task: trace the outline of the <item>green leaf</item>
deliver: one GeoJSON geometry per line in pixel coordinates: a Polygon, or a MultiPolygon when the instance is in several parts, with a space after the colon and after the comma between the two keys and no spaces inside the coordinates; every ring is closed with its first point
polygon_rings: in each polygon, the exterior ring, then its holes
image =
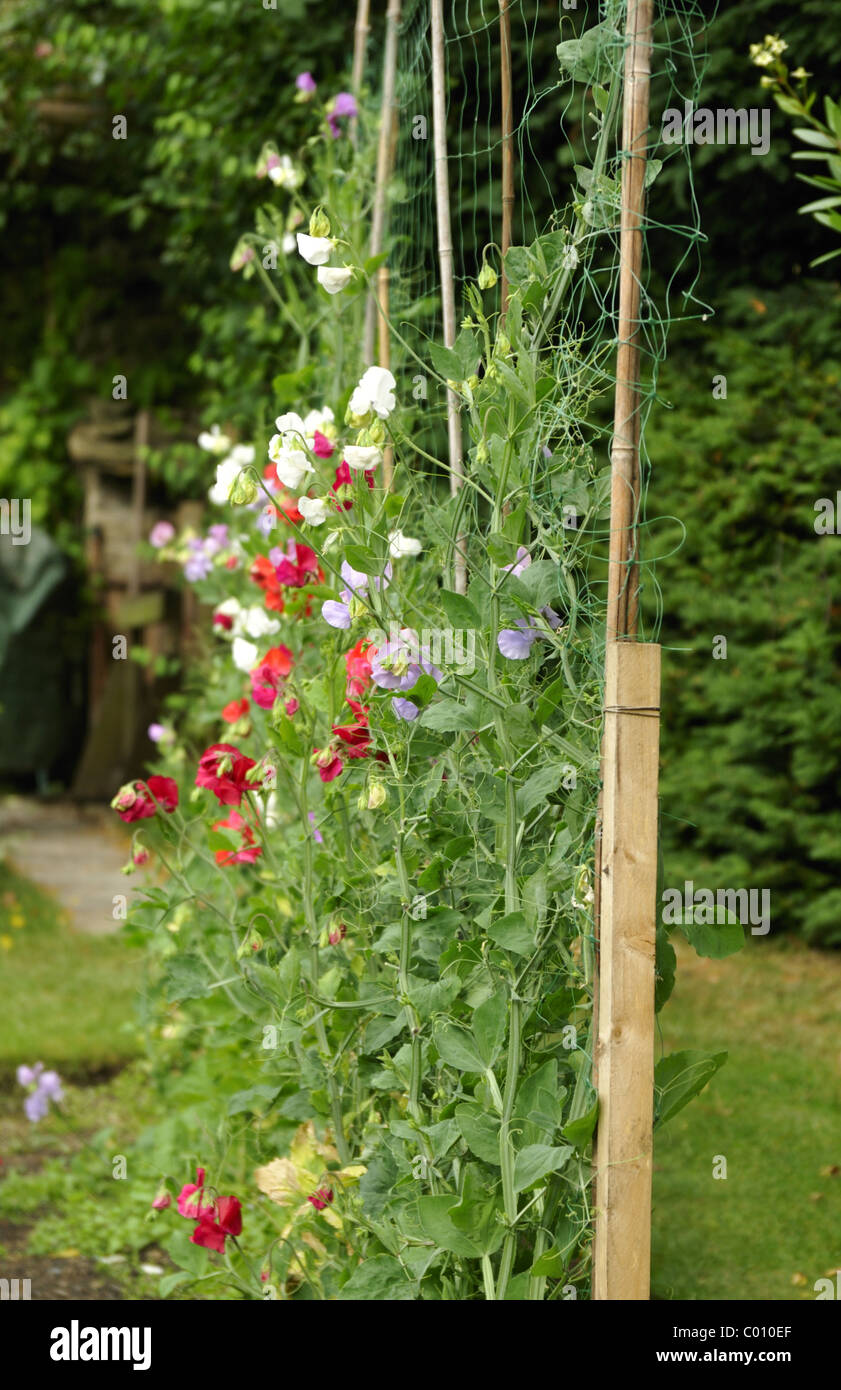
{"type": "Polygon", "coordinates": [[[492,1254],[501,1244],[505,1231],[497,1216],[501,1211],[500,1203],[493,1193],[489,1194],[487,1181],[479,1174],[475,1165],[469,1165],[466,1169],[461,1200],[449,1210],[449,1216],[454,1226],[463,1232],[475,1243],[481,1254],[492,1254]]]}
{"type": "Polygon", "coordinates": [[[833,151],[837,150],[838,142],[835,138],[821,131],[808,128],[797,127],[793,129],[793,134],[800,138],[804,143],[833,151]]]}
{"type": "Polygon", "coordinates": [[[377,557],[368,548],[356,545],[348,545],[345,550],[345,557],[349,565],[355,570],[370,576],[379,576],[382,572],[385,562],[377,557]]]}
{"type": "Polygon", "coordinates": [[[419,1197],[416,1204],[419,1225],[424,1234],[441,1248],[459,1256],[469,1258],[479,1258],[483,1252],[479,1246],[454,1224],[450,1216],[450,1209],[458,1203],[452,1194],[419,1197]]]}
{"type": "Polygon", "coordinates": [[[699,956],[716,959],[722,959],[742,949],[745,940],[744,929],[734,914],[717,905],[715,911],[717,920],[713,923],[699,922],[695,920],[701,907],[697,905],[688,912],[683,911],[681,915],[684,919],[676,924],[699,956]]]}
{"type": "Polygon", "coordinates": [[[446,1064],[462,1071],[484,1073],[485,1064],[470,1033],[454,1024],[444,1023],[434,1032],[434,1042],[442,1061],[446,1064]]]}
{"type": "Polygon", "coordinates": [[[557,563],[548,559],[543,559],[534,562],[525,569],[519,577],[519,582],[529,601],[537,610],[546,607],[559,593],[562,580],[561,570],[557,563]]]}
{"type": "Polygon", "coordinates": [[[603,22],[588,29],[578,38],[559,43],[555,51],[562,74],[567,74],[569,80],[602,85],[610,72],[612,51],[616,55],[616,45],[622,42],[610,22],[603,22]]]}
{"type": "Polygon", "coordinates": [[[209,1265],[209,1253],[206,1248],[191,1243],[192,1227],[188,1228],[178,1228],[166,1243],[165,1248],[173,1262],[194,1277],[199,1277],[206,1273],[209,1265]]]}
{"type": "Polygon", "coordinates": [[[727,1052],[711,1054],[689,1050],[672,1054],[658,1061],[655,1068],[655,1127],[664,1123],[679,1111],[702,1090],[727,1059],[727,1052]]]}
{"type": "Polygon", "coordinates": [[[567,1162],[575,1150],[571,1145],[555,1147],[543,1144],[533,1144],[522,1149],[516,1156],[514,1170],[514,1192],[520,1192],[538,1184],[548,1174],[559,1171],[567,1162]]]}
{"type": "Polygon", "coordinates": [[[500,1123],[499,1119],[485,1111],[477,1103],[464,1103],[456,1107],[455,1119],[464,1140],[471,1152],[484,1162],[499,1166],[500,1162],[499,1149],[499,1137],[500,1123]]]}
{"type": "Polygon", "coordinates": [[[209,980],[207,969],[199,957],[189,953],[175,957],[169,961],[163,983],[165,996],[171,1002],[203,997],[206,993],[209,980]]]}
{"type": "Polygon", "coordinates": [[[431,340],[427,345],[428,354],[435,372],[446,380],[461,381],[464,375],[460,360],[453,351],[431,340]]]}
{"type": "Polygon", "coordinates": [[[658,923],[656,931],[656,943],[655,1012],[659,1012],[670,997],[674,986],[676,966],[676,956],[665,928],[658,923]]]}
{"type": "Polygon", "coordinates": [[[464,704],[452,699],[443,699],[428,707],[420,717],[419,722],[421,726],[438,732],[445,733],[461,731],[472,732],[487,722],[481,715],[475,698],[464,704]]]}
{"type": "Polygon", "coordinates": [[[335,1296],[338,1301],[414,1301],[417,1295],[416,1285],[409,1280],[399,1261],[390,1255],[377,1255],[366,1259],[356,1268],[348,1281],[335,1296]]]}
{"type": "Polygon", "coordinates": [[[547,798],[555,792],[562,782],[565,771],[565,765],[548,765],[533,773],[516,793],[517,815],[522,819],[539,806],[546,802],[547,798]]]}
{"type": "Polygon", "coordinates": [[[230,1117],[243,1113],[252,1113],[263,1116],[268,1112],[272,1103],[280,1093],[283,1087],[279,1085],[260,1084],[238,1092],[231,1096],[228,1102],[227,1112],[230,1117]],[[258,1104],[259,1101],[266,1101],[263,1105],[258,1104]]]}
{"type": "Polygon", "coordinates": [[[508,914],[488,926],[487,934],[493,941],[504,949],[520,955],[530,955],[535,946],[533,933],[527,923],[524,913],[519,911],[508,914]]]}
{"type": "Polygon", "coordinates": [[[442,588],[438,596],[444,613],[448,621],[454,629],[479,629],[483,626],[480,615],[469,598],[442,588]]]}
{"type": "Polygon", "coordinates": [[[584,1115],[574,1120],[570,1120],[562,1127],[562,1135],[579,1150],[586,1148],[595,1129],[599,1107],[597,1097],[592,1105],[584,1115]]]}
{"type": "Polygon", "coordinates": [[[507,1021],[508,991],[504,987],[488,998],[473,1012],[472,1029],[479,1053],[487,1067],[492,1067],[497,1057],[505,1037],[507,1021]]]}

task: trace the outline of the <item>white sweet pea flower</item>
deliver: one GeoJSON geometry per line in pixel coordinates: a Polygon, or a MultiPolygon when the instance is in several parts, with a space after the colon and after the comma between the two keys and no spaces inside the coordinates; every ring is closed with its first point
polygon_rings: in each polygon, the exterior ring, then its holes
{"type": "Polygon", "coordinates": [[[289,255],[295,252],[296,248],[296,241],[295,234],[291,232],[286,232],[281,239],[281,249],[285,255],[289,255]]]}
{"type": "Polygon", "coordinates": [[[363,416],[372,411],[381,419],[387,419],[396,406],[396,399],[394,393],[396,382],[391,372],[386,368],[371,366],[365,372],[350,398],[349,409],[354,415],[363,416]]]}
{"type": "Polygon", "coordinates": [[[257,645],[241,637],[235,637],[232,643],[232,657],[234,664],[240,671],[247,672],[251,671],[256,664],[260,650],[257,645]]]}
{"type": "Polygon", "coordinates": [[[238,463],[241,467],[250,465],[254,463],[256,452],[254,446],[248,445],[236,445],[231,451],[229,457],[238,463]]]}
{"type": "Polygon", "coordinates": [[[283,445],[288,448],[301,448],[303,440],[309,433],[307,424],[297,412],[288,412],[276,418],[275,424],[277,430],[282,437],[283,445]]]}
{"type": "Polygon", "coordinates": [[[243,634],[249,638],[257,640],[276,633],[280,630],[281,624],[277,619],[272,618],[264,608],[257,604],[241,611],[234,623],[234,630],[237,635],[243,634]]]}
{"type": "Polygon", "coordinates": [[[328,437],[335,435],[335,418],[334,413],[330,407],[325,406],[320,410],[313,409],[304,417],[303,424],[305,432],[308,438],[312,438],[316,430],[328,437]]]}
{"type": "Polygon", "coordinates": [[[277,161],[273,162],[267,171],[269,179],[277,186],[290,190],[297,188],[303,180],[303,175],[296,167],[288,154],[282,154],[277,161]]]}
{"type": "Polygon", "coordinates": [[[376,446],[362,446],[346,445],[341,453],[350,468],[356,470],[370,470],[378,466],[382,459],[382,451],[376,446]]]}
{"type": "Polygon", "coordinates": [[[197,444],[204,450],[217,455],[225,454],[230,450],[231,442],[229,438],[221,432],[219,424],[214,424],[209,431],[202,431],[198,437],[197,444]]]}
{"type": "Polygon", "coordinates": [[[330,511],[328,502],[321,498],[310,498],[306,496],[300,496],[297,501],[297,507],[301,515],[308,524],[314,526],[322,525],[328,518],[330,511]]]}
{"type": "Polygon", "coordinates": [[[315,471],[307,455],[302,450],[284,446],[282,435],[274,435],[269,443],[269,458],[275,465],[279,481],[292,492],[300,490],[305,478],[315,471]]]}
{"type": "Polygon", "coordinates": [[[338,268],[320,265],[317,272],[317,281],[329,294],[334,295],[341,292],[350,282],[353,277],[353,269],[345,267],[338,268]]]}
{"type": "Polygon", "coordinates": [[[308,264],[315,266],[321,266],[326,263],[335,246],[335,240],[329,237],[316,237],[300,232],[296,234],[299,253],[308,264]]]}
{"type": "Polygon", "coordinates": [[[224,505],[229,502],[232,489],[242,470],[242,465],[231,455],[217,466],[215,483],[210,488],[208,494],[209,500],[217,505],[224,505]]]}
{"type": "Polygon", "coordinates": [[[237,623],[241,610],[241,603],[234,597],[230,597],[217,606],[214,611],[214,615],[229,617],[233,620],[232,632],[237,630],[237,623]]]}
{"type": "Polygon", "coordinates": [[[389,532],[389,554],[393,559],[419,555],[423,548],[419,540],[406,536],[400,529],[389,532]]]}

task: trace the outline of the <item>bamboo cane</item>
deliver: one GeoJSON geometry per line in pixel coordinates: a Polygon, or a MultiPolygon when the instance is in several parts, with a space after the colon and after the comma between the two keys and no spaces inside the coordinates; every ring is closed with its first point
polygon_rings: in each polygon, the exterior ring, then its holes
{"type": "MultiPolygon", "coordinates": [[[[388,185],[393,163],[395,143],[395,83],[399,28],[401,13],[401,0],[389,0],[386,16],[386,38],[384,55],[378,150],[370,246],[370,257],[376,257],[382,252],[385,234],[388,194],[388,185]]],[[[372,291],[367,300],[363,348],[363,357],[366,365],[372,365],[374,357],[378,308],[376,293],[372,291]]]]}
{"type": "Polygon", "coordinates": [[[369,30],[369,14],[370,0],[358,0],[356,21],[354,31],[354,47],[351,86],[354,94],[358,96],[361,86],[364,67],[365,52],[369,30]]]}
{"type": "Polygon", "coordinates": [[[595,1003],[598,1037],[594,1055],[594,1080],[599,1094],[599,1117],[595,1148],[595,1232],[593,1256],[593,1299],[598,1300],[647,1300],[650,1293],[650,1226],[653,1102],[655,934],[656,903],[660,653],[658,645],[627,642],[637,631],[637,529],[640,494],[639,439],[639,339],[645,174],[653,10],[653,0],[628,0],[624,80],[623,147],[626,157],[622,172],[617,376],[613,443],[605,685],[605,728],[602,752],[603,786],[597,822],[597,891],[598,972],[595,1003]]]}
{"type": "Polygon", "coordinates": [[[515,202],[512,95],[510,0],[499,0],[500,18],[501,105],[502,153],[502,218],[501,247],[503,266],[501,281],[501,311],[504,318],[508,305],[509,286],[504,267],[506,253],[511,245],[512,235],[513,211],[515,202]]]}
{"type": "MultiPolygon", "coordinates": [[[[380,315],[379,319],[378,360],[381,367],[390,369],[389,300],[389,284],[390,276],[388,266],[382,265],[378,273],[378,296],[380,315]]],[[[383,484],[386,490],[390,490],[393,479],[393,446],[389,444],[383,449],[383,484]]]]}
{"type": "MultiPolygon", "coordinates": [[[[445,66],[442,0],[431,0],[430,18],[431,34],[434,166],[436,210],[444,343],[449,349],[454,345],[456,334],[455,284],[447,161],[445,66]]],[[[463,484],[464,474],[461,426],[458,395],[447,387],[448,445],[451,495],[455,495],[463,484]]],[[[454,591],[463,595],[467,589],[466,538],[462,532],[456,539],[454,561],[454,591]]]]}

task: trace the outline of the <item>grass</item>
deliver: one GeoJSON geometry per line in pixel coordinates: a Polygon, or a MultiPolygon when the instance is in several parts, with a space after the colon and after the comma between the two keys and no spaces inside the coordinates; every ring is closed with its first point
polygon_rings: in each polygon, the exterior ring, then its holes
{"type": "Polygon", "coordinates": [[[838,1102],[840,1059],[837,1006],[841,997],[841,954],[811,951],[795,940],[753,939],[743,952],[724,960],[701,959],[687,946],[678,949],[677,985],[661,1016],[663,1052],[694,1048],[729,1051],[729,1059],[704,1092],[654,1136],[653,1296],[663,1299],[764,1300],[815,1299],[814,1281],[841,1267],[841,1133],[838,1102]],[[727,1158],[727,1180],[712,1178],[715,1156],[727,1158]]]}
{"type": "Polygon", "coordinates": [[[116,937],[94,937],[71,931],[58,903],[0,861],[0,951],[5,1006],[0,1012],[0,1087],[12,1086],[18,1064],[40,1061],[59,1070],[67,1080],[82,1080],[109,1072],[139,1054],[140,1047],[135,1018],[135,998],[141,976],[140,957],[116,937]]]}

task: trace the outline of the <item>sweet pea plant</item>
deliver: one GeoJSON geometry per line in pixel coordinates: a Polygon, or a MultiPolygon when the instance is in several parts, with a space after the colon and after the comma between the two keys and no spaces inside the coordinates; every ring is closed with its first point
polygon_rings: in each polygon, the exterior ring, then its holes
{"type": "MultiPolygon", "coordinates": [[[[597,183],[551,231],[505,258],[511,296],[504,319],[485,305],[497,277],[489,259],[467,290],[466,316],[453,349],[408,340],[393,326],[403,368],[362,367],[341,316],[355,322],[373,267],[359,252],[359,226],[328,198],[361,159],[337,100],[330,129],[332,171],[295,246],[313,275],[311,315],[301,298],[302,342],[323,325],[325,358],[306,383],[325,392],[278,415],[273,434],[236,443],[217,427],[199,441],[217,463],[206,534],[152,536],[163,560],[180,560],[203,605],[203,648],[190,685],[151,732],[160,754],[155,774],[119,790],[114,811],[137,826],[133,859],[147,859],[160,880],[137,895],[130,930],[149,939],[160,986],[145,1001],[157,1073],[186,1108],[170,1136],[155,1208],[168,1221],[167,1193],[199,1166],[197,1183],[183,1185],[177,1211],[196,1223],[189,1241],[177,1223],[170,1251],[189,1278],[229,1281],[243,1297],[382,1299],[536,1299],[584,1296],[589,1286],[590,1142],[598,1111],[590,1077],[593,956],[592,848],[597,794],[603,623],[594,594],[609,482],[587,414],[605,379],[597,361],[556,319],[575,276],[589,263],[612,216],[610,180],[597,183]],[[465,486],[450,497],[434,411],[400,385],[418,372],[458,393],[467,443],[465,486]],[[453,581],[457,549],[469,572],[466,596],[453,581]],[[384,486],[384,452],[393,458],[393,484],[384,486]]],[[[296,168],[272,147],[261,155],[262,170],[299,197],[296,168]]],[[[617,109],[611,97],[600,117],[607,131],[617,109]]]]}

